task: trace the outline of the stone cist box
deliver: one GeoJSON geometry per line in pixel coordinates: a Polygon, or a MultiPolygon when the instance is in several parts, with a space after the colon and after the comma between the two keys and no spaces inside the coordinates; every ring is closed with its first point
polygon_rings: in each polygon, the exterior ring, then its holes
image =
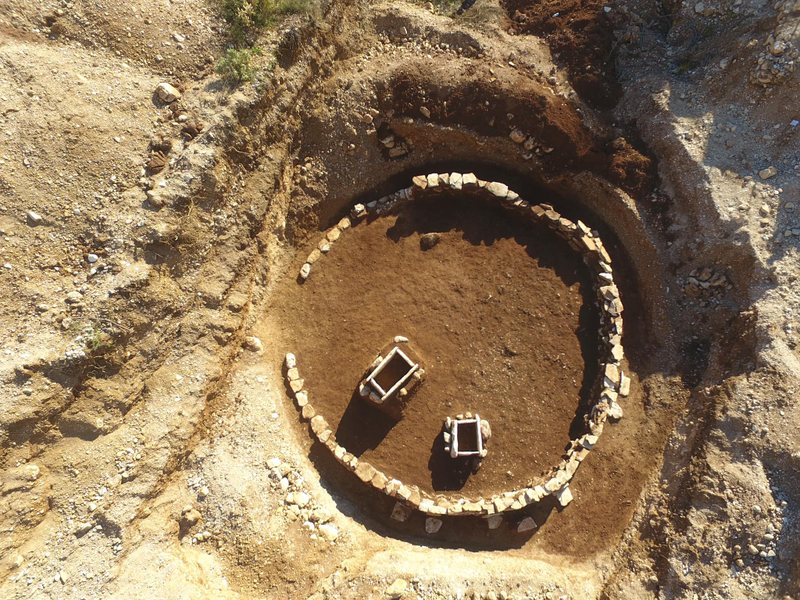
{"type": "Polygon", "coordinates": [[[359,395],[374,405],[380,410],[396,419],[402,418],[408,401],[412,393],[422,381],[425,373],[418,356],[406,343],[393,343],[386,346],[373,362],[359,385],[359,395]]]}

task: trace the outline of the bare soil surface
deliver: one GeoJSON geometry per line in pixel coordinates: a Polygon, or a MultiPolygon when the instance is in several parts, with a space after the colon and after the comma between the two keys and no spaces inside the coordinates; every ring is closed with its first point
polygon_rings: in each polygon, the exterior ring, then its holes
{"type": "MultiPolygon", "coordinates": [[[[230,38],[216,1],[10,0],[0,4],[0,563],[0,598],[295,598],[548,599],[711,598],[785,600],[800,597],[800,342],[800,221],[799,30],[796,3],[713,0],[683,3],[480,0],[458,17],[455,2],[319,0],[310,13],[282,17],[259,35],[253,82],[230,84],[212,70],[230,38]],[[635,376],[622,421],[609,426],[570,484],[575,500],[561,511],[547,501],[489,530],[482,519],[446,520],[434,535],[419,514],[400,524],[390,519],[391,499],[363,493],[358,481],[309,440],[285,394],[279,363],[289,341],[299,345],[312,389],[332,386],[327,401],[344,416],[361,372],[391,335],[408,334],[432,367],[417,399],[421,443],[396,464],[434,487],[430,468],[433,422],[479,399],[496,430],[485,469],[462,484],[464,491],[511,470],[511,482],[548,464],[575,425],[595,339],[572,253],[492,216],[431,209],[410,223],[386,218],[346,233],[303,287],[291,280],[312,240],[355,202],[392,192],[418,172],[442,171],[494,172],[583,219],[608,239],[626,310],[623,342],[635,376]],[[367,283],[376,276],[396,309],[390,320],[361,320],[359,304],[380,305],[367,283]],[[505,418],[522,410],[535,417],[520,448],[500,436],[518,426],[505,418]],[[421,252],[417,236],[433,227],[444,231],[439,246],[421,252]],[[167,106],[155,92],[160,83],[172,84],[182,97],[167,106]],[[341,345],[354,360],[324,371],[341,345]],[[291,301],[320,309],[302,322],[291,301]],[[516,524],[530,514],[540,527],[518,534],[516,524]],[[381,263],[407,274],[392,287],[381,263]],[[336,320],[317,289],[336,300],[336,320]],[[509,394],[490,401],[495,387],[509,394]],[[356,344],[354,330],[371,338],[356,344]]],[[[403,438],[399,424],[362,453],[377,457],[403,438]]]]}
{"type": "MultiPolygon", "coordinates": [[[[296,353],[315,408],[329,420],[341,445],[398,479],[431,491],[460,490],[467,495],[482,496],[522,487],[558,463],[573,430],[581,431],[583,415],[580,405],[586,402],[597,375],[598,321],[588,271],[577,253],[543,226],[536,226],[476,200],[452,197],[411,204],[396,217],[379,218],[346,231],[328,255],[316,263],[311,278],[301,286],[290,272],[267,311],[276,331],[275,346],[296,353]],[[408,401],[405,418],[397,422],[358,396],[357,385],[376,353],[397,335],[407,336],[421,359],[427,378],[408,401]],[[477,412],[493,426],[488,455],[475,475],[444,452],[441,433],[444,418],[466,412],[477,412]],[[429,251],[420,249],[420,236],[432,232],[440,233],[441,241],[429,251]]],[[[313,246],[301,249],[300,264],[313,246]]]]}

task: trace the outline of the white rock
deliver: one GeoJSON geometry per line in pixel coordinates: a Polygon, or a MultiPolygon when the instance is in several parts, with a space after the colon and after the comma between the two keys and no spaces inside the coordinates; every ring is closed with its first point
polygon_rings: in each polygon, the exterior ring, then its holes
{"type": "Polygon", "coordinates": [[[620,420],[623,416],[623,410],[621,406],[616,402],[611,403],[608,413],[608,417],[614,420],[620,420]]]}
{"type": "Polygon", "coordinates": [[[386,588],[385,595],[394,600],[401,598],[406,591],[409,584],[403,579],[397,578],[390,586],[386,588]]]}
{"type": "Polygon", "coordinates": [[[96,263],[99,257],[97,255],[93,253],[89,253],[86,258],[87,262],[91,264],[92,264],[96,263]]]}
{"type": "Polygon", "coordinates": [[[276,457],[271,457],[273,458],[268,459],[266,464],[268,468],[275,468],[279,467],[282,463],[281,459],[276,457]]]}
{"type": "Polygon", "coordinates": [[[556,500],[557,500],[560,506],[565,507],[573,500],[573,496],[569,486],[563,486],[559,491],[555,493],[556,500]]]}
{"type": "Polygon", "coordinates": [[[301,508],[303,508],[308,505],[311,499],[309,495],[305,492],[302,491],[294,493],[293,502],[295,504],[301,508]]]}
{"type": "Polygon", "coordinates": [[[178,89],[166,82],[161,82],[156,88],[156,94],[161,101],[167,103],[171,103],[180,98],[181,94],[178,89]]]}
{"type": "Polygon", "coordinates": [[[42,224],[43,220],[42,216],[35,212],[36,211],[28,210],[26,216],[28,221],[31,225],[35,225],[42,224]]]}
{"type": "Polygon", "coordinates": [[[409,341],[407,337],[398,335],[394,337],[394,343],[406,343],[409,341]]]}
{"type": "Polygon", "coordinates": [[[431,114],[429,109],[425,106],[421,106],[419,110],[422,115],[426,118],[430,118],[431,114]]]}
{"type": "Polygon", "coordinates": [[[289,369],[296,368],[297,364],[296,357],[293,353],[287,353],[285,357],[285,365],[287,369],[289,369]]]}
{"type": "Polygon", "coordinates": [[[255,352],[259,352],[263,351],[263,344],[259,338],[255,336],[249,336],[245,338],[244,346],[249,350],[255,352]]]}
{"type": "Polygon", "coordinates": [[[337,527],[332,523],[325,523],[319,526],[319,530],[323,537],[329,541],[335,541],[339,535],[339,531],[337,527]]]}

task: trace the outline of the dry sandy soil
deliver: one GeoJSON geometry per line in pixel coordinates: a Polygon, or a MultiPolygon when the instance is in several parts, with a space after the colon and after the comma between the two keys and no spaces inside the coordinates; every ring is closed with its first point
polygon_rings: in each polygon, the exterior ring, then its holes
{"type": "Polygon", "coordinates": [[[322,1],[312,15],[292,15],[262,33],[255,81],[231,87],[212,70],[229,36],[216,5],[205,0],[10,2],[0,5],[0,577],[2,598],[660,598],[800,598],[800,178],[799,4],[791,1],[707,0],[700,2],[479,0],[460,16],[455,3],[322,1]],[[570,219],[583,219],[606,240],[625,307],[625,347],[635,391],[570,484],[575,498],[565,509],[546,502],[531,510],[539,529],[519,534],[510,522],[490,533],[477,517],[426,535],[423,517],[394,523],[388,498],[367,493],[311,440],[285,390],[280,361],[286,351],[297,351],[333,420],[345,418],[358,378],[388,336],[408,334],[432,368],[407,419],[362,452],[434,487],[430,438],[441,423],[444,397],[465,386],[496,427],[488,461],[464,489],[482,490],[534,476],[558,459],[595,373],[594,311],[586,302],[579,262],[555,241],[484,212],[422,206],[350,230],[302,286],[294,278],[310,247],[357,202],[368,202],[407,185],[414,174],[450,170],[506,182],[534,202],[548,201],[570,219]],[[154,92],[162,81],[177,87],[182,97],[168,106],[154,92]],[[381,301],[405,317],[392,323],[373,318],[381,301]],[[442,231],[439,245],[421,252],[419,234],[442,231]],[[518,453],[507,433],[534,438],[518,453]],[[531,411],[527,430],[514,418],[523,405],[531,411]],[[537,405],[546,387],[557,402],[537,405]],[[419,446],[394,459],[415,435],[419,446]],[[402,287],[393,286],[392,269],[404,274],[402,287]],[[453,357],[467,348],[479,361],[453,357]]]}

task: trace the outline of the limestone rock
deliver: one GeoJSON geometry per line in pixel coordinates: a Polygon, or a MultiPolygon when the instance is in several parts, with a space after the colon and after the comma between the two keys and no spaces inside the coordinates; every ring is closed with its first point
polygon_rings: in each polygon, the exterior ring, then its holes
{"type": "Polygon", "coordinates": [[[505,198],[508,193],[508,186],[500,182],[491,182],[487,184],[486,189],[488,191],[493,195],[499,198],[505,198]]]}
{"type": "Polygon", "coordinates": [[[400,599],[406,592],[408,587],[408,583],[404,579],[398,578],[385,590],[385,595],[394,600],[400,599]]]}
{"type": "Polygon", "coordinates": [[[285,365],[287,369],[291,369],[296,367],[297,365],[296,356],[292,353],[287,353],[285,356],[285,365]]]}
{"type": "Polygon", "coordinates": [[[338,528],[332,523],[325,523],[319,526],[319,530],[323,537],[327,540],[332,542],[336,540],[339,534],[338,528]]]}
{"type": "Polygon", "coordinates": [[[614,420],[620,420],[623,416],[623,409],[618,403],[614,402],[610,406],[608,413],[608,417],[614,420]]]}
{"type": "Polygon", "coordinates": [[[160,101],[168,104],[173,102],[180,98],[181,94],[179,90],[170,84],[162,81],[156,88],[156,94],[160,101]]]}
{"type": "Polygon", "coordinates": [[[478,180],[476,176],[472,173],[466,173],[462,175],[462,187],[466,189],[475,189],[478,185],[478,180]]]}
{"type": "Polygon", "coordinates": [[[565,486],[554,494],[555,497],[561,507],[565,507],[573,500],[573,496],[569,486],[565,486]]]}
{"type": "Polygon", "coordinates": [[[307,263],[304,263],[301,268],[299,274],[300,280],[304,281],[309,277],[311,270],[311,264],[307,263]]]}
{"type": "Polygon", "coordinates": [[[245,348],[251,351],[256,352],[263,352],[263,344],[259,338],[255,336],[249,336],[245,338],[244,344],[245,348]]]}

